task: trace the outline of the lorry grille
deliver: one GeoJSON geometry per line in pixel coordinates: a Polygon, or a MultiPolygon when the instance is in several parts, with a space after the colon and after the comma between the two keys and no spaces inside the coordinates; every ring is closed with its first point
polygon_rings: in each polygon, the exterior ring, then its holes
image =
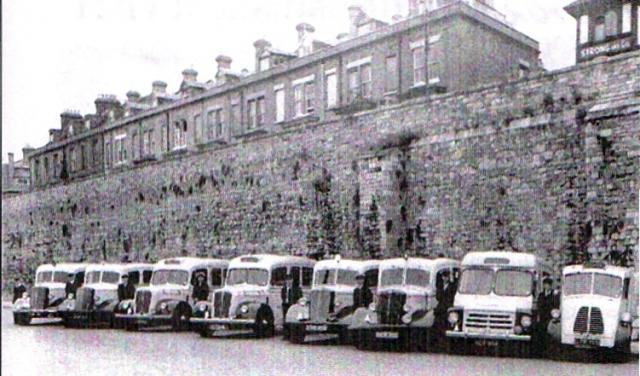
{"type": "Polygon", "coordinates": [[[229,317],[229,313],[231,302],[231,298],[232,296],[230,292],[218,291],[214,293],[214,317],[229,317]]]}
{"type": "Polygon", "coordinates": [[[151,291],[139,291],[136,293],[135,304],[136,313],[149,313],[150,306],[151,300],[151,291]]]}
{"type": "Polygon", "coordinates": [[[49,289],[45,287],[33,287],[32,290],[32,294],[30,300],[30,307],[33,309],[44,309],[48,307],[49,303],[49,289]]]}
{"type": "Polygon", "coordinates": [[[594,334],[604,334],[604,324],[601,310],[597,307],[581,307],[578,312],[574,324],[574,333],[581,334],[587,333],[594,334]]]}
{"type": "Polygon", "coordinates": [[[406,294],[404,293],[392,292],[394,293],[383,293],[379,294],[376,308],[381,324],[397,325],[401,324],[401,318],[404,313],[404,305],[406,302],[406,294]]]}
{"type": "Polygon", "coordinates": [[[483,329],[506,330],[511,330],[514,325],[514,315],[502,312],[469,311],[464,319],[464,324],[465,328],[474,329],[483,329]]]}
{"type": "Polygon", "coordinates": [[[310,321],[323,321],[327,319],[329,314],[334,311],[334,307],[335,293],[330,291],[324,290],[317,290],[311,291],[310,298],[310,321]]]}
{"type": "Polygon", "coordinates": [[[82,287],[77,290],[75,303],[74,304],[74,311],[86,311],[92,308],[94,301],[94,297],[95,289],[88,287],[82,287]]]}

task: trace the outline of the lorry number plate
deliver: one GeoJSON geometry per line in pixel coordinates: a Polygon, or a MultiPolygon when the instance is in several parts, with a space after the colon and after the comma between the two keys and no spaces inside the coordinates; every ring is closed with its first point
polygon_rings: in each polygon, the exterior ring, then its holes
{"type": "Polygon", "coordinates": [[[308,331],[313,331],[322,332],[327,331],[327,325],[308,325],[307,328],[308,331]]]}
{"type": "Polygon", "coordinates": [[[399,338],[399,333],[397,332],[386,332],[382,331],[384,332],[376,332],[376,338],[395,339],[399,338]]]}

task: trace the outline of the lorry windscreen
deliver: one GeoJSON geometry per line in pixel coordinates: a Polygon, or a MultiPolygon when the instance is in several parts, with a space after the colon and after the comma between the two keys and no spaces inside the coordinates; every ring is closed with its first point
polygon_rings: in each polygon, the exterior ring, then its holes
{"type": "Polygon", "coordinates": [[[478,268],[474,269],[467,269],[462,272],[462,274],[458,291],[463,294],[487,295],[491,292],[494,276],[494,271],[490,269],[483,269],[478,268]]]}
{"type": "Polygon", "coordinates": [[[508,296],[528,296],[532,294],[533,280],[533,275],[530,271],[516,270],[500,270],[496,273],[495,292],[497,295],[508,296]]]}
{"type": "Polygon", "coordinates": [[[92,271],[87,273],[85,278],[86,282],[84,283],[89,284],[98,283],[100,279],[100,271],[92,271]]]}
{"type": "Polygon", "coordinates": [[[428,287],[430,280],[430,273],[426,270],[414,268],[408,268],[406,274],[406,279],[405,284],[408,285],[423,287],[428,287]]]}
{"type": "Polygon", "coordinates": [[[50,271],[45,271],[37,274],[37,279],[36,279],[38,283],[50,282],[52,278],[52,274],[54,274],[50,271]]]}
{"type": "Polygon", "coordinates": [[[593,287],[595,295],[600,295],[609,297],[614,298],[619,298],[622,293],[622,279],[619,277],[607,274],[595,273],[594,276],[594,282],[593,287]]]}
{"type": "Polygon", "coordinates": [[[104,283],[113,284],[117,284],[119,281],[120,277],[119,273],[115,272],[110,272],[104,271],[102,277],[102,282],[104,283]]]}
{"type": "Polygon", "coordinates": [[[356,284],[356,276],[358,275],[357,271],[344,269],[339,269],[338,272],[337,280],[336,284],[340,285],[355,286],[356,284]]]}
{"type": "Polygon", "coordinates": [[[233,269],[229,270],[227,280],[227,285],[236,285],[245,283],[250,285],[267,286],[269,279],[269,275],[268,271],[263,269],[258,269],[243,268],[239,269],[233,269]]]}
{"type": "Polygon", "coordinates": [[[393,268],[387,269],[382,271],[380,281],[380,286],[384,286],[401,285],[403,284],[404,272],[404,268],[393,268]]]}
{"type": "Polygon", "coordinates": [[[189,273],[184,270],[157,270],[152,274],[151,284],[154,285],[172,284],[183,285],[187,285],[189,278],[189,273]]]}
{"type": "Polygon", "coordinates": [[[54,274],[53,278],[53,282],[60,283],[65,283],[68,279],[68,274],[67,272],[59,271],[55,271],[54,274]]]}
{"type": "Polygon", "coordinates": [[[590,294],[592,285],[593,273],[577,273],[573,274],[566,274],[563,285],[563,294],[567,296],[585,294],[590,294]]]}
{"type": "Polygon", "coordinates": [[[320,270],[316,271],[315,276],[315,285],[319,286],[322,285],[331,285],[335,283],[335,279],[336,271],[335,269],[322,269],[324,270],[320,270]]]}

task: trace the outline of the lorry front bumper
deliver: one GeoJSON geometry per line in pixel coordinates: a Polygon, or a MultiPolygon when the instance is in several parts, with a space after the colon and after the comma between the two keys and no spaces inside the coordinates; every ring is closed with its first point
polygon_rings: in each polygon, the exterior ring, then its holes
{"type": "Polygon", "coordinates": [[[497,333],[485,332],[481,333],[465,332],[448,330],[446,332],[446,336],[451,338],[468,339],[486,340],[501,341],[522,341],[526,342],[531,341],[531,335],[527,334],[515,334],[497,333]]]}
{"type": "Polygon", "coordinates": [[[172,324],[172,315],[168,314],[163,315],[153,314],[155,315],[143,314],[116,314],[115,318],[125,323],[133,324],[141,326],[155,326],[168,325],[172,324]]]}
{"type": "Polygon", "coordinates": [[[348,328],[348,324],[339,323],[335,322],[299,322],[295,323],[287,323],[288,325],[302,327],[304,328],[307,334],[320,334],[325,333],[338,334],[342,332],[348,328]]]}
{"type": "Polygon", "coordinates": [[[190,323],[196,328],[204,328],[206,327],[213,330],[243,329],[253,329],[255,326],[255,319],[238,319],[216,318],[195,318],[190,318],[190,323]]]}
{"type": "Polygon", "coordinates": [[[27,315],[31,318],[61,318],[61,313],[55,308],[51,308],[47,309],[38,309],[16,310],[12,311],[17,314],[27,315]]]}

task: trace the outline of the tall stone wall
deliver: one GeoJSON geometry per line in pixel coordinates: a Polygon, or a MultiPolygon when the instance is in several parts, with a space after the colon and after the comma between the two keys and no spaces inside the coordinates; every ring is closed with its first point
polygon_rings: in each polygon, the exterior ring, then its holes
{"type": "Polygon", "coordinates": [[[461,256],[471,250],[510,249],[541,254],[558,267],[569,261],[627,253],[637,260],[638,244],[638,194],[640,186],[640,54],[633,53],[519,81],[498,84],[463,93],[417,99],[317,125],[306,126],[248,140],[218,150],[184,156],[110,175],[3,199],[2,223],[3,283],[17,273],[32,276],[35,266],[48,260],[154,260],[173,255],[200,255],[228,257],[247,252],[269,252],[323,256],[339,251],[346,257],[372,257],[408,254],[461,256]]]}

